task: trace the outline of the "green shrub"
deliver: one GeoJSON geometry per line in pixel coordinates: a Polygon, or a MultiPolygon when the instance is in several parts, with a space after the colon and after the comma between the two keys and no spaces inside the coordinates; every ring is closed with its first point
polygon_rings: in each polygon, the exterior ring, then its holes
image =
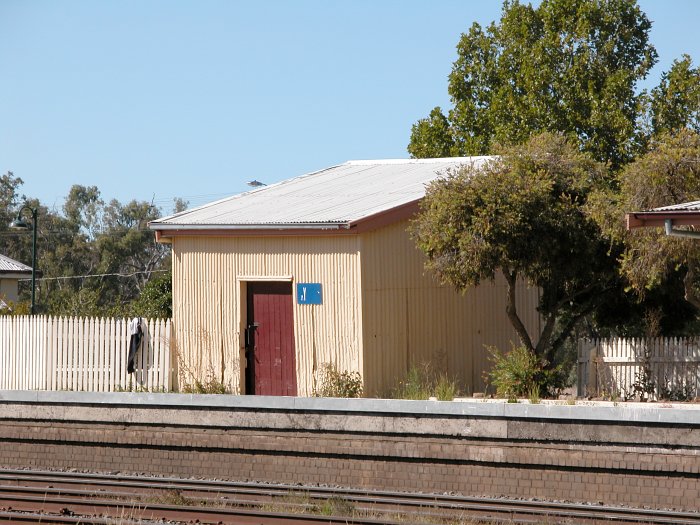
{"type": "Polygon", "coordinates": [[[659,385],[659,399],[678,402],[691,401],[694,397],[694,389],[692,383],[692,378],[684,379],[681,383],[674,385],[673,386],[667,378],[664,383],[659,385]]]}
{"type": "Polygon", "coordinates": [[[325,363],[321,365],[318,384],[314,391],[314,396],[321,397],[358,398],[362,396],[363,390],[362,378],[358,372],[339,371],[335,366],[329,363],[325,363]]]}
{"type": "Polygon", "coordinates": [[[439,401],[452,401],[459,393],[456,381],[452,380],[445,374],[440,374],[433,389],[434,395],[439,401]]]}
{"type": "Polygon", "coordinates": [[[399,382],[397,386],[392,393],[392,397],[397,399],[420,400],[427,400],[431,395],[431,391],[425,368],[422,369],[415,366],[411,366],[404,381],[399,382]]]}
{"type": "Polygon", "coordinates": [[[445,373],[436,374],[431,365],[426,363],[420,366],[412,366],[409,370],[405,379],[399,382],[397,387],[392,391],[392,397],[396,399],[421,400],[426,400],[431,397],[435,397],[441,401],[451,401],[458,395],[459,391],[456,381],[449,378],[445,373]]]}
{"type": "Polygon", "coordinates": [[[510,352],[504,353],[493,347],[489,348],[490,358],[493,366],[486,379],[496,388],[496,396],[512,400],[519,398],[533,398],[546,395],[555,389],[559,380],[556,370],[546,370],[538,357],[523,346],[517,346],[513,345],[510,352]]]}

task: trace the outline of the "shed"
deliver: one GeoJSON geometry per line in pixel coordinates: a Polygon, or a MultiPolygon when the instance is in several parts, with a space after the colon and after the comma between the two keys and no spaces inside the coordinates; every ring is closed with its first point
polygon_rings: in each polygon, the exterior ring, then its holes
{"type": "Polygon", "coordinates": [[[0,255],[0,300],[5,307],[7,301],[16,302],[18,298],[18,280],[24,278],[30,277],[32,273],[31,267],[3,255],[0,255]]]}
{"type": "MultiPolygon", "coordinates": [[[[149,223],[159,241],[173,244],[173,337],[177,349],[180,382],[217,378],[239,393],[312,396],[321,366],[328,362],[340,370],[360,372],[366,396],[387,395],[412,367],[428,364],[456,379],[467,393],[484,389],[483,371],[489,367],[487,345],[508,349],[517,338],[505,314],[506,286],[501,278],[461,294],[424,271],[425,258],[406,232],[430,181],[465,164],[481,165],[489,156],[441,159],[352,161],[218,201],[149,223]]],[[[521,285],[519,312],[531,332],[539,330],[538,291],[521,285]]]]}

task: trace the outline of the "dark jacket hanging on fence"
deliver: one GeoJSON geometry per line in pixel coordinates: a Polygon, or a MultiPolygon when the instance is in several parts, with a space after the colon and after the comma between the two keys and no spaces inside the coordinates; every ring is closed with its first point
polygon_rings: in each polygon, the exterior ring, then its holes
{"type": "Polygon", "coordinates": [[[141,318],[134,318],[129,322],[130,342],[127,366],[127,372],[132,374],[135,370],[135,363],[136,355],[141,345],[143,333],[141,325],[141,318]]]}

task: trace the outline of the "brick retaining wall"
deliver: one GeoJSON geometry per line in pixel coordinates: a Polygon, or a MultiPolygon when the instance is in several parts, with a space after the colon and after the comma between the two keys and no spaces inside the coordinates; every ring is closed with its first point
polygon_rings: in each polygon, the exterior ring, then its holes
{"type": "Polygon", "coordinates": [[[470,495],[522,497],[700,510],[700,411],[650,408],[621,411],[613,408],[525,406],[500,408],[470,403],[401,402],[380,400],[287,400],[279,398],[211,397],[168,395],[159,396],[72,394],[31,397],[25,394],[0,392],[0,465],[8,467],[54,468],[247,480],[336,484],[342,486],[429,492],[454,492],[470,495]]]}

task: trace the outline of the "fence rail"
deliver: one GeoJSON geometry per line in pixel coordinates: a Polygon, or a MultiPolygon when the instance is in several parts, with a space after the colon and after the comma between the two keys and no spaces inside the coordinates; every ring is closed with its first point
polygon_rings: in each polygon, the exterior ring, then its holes
{"type": "Polygon", "coordinates": [[[667,398],[677,400],[681,400],[700,396],[700,339],[692,338],[613,338],[597,340],[580,340],[578,346],[578,396],[605,395],[615,397],[630,398],[640,394],[646,388],[651,399],[667,398]]]}
{"type": "Polygon", "coordinates": [[[130,340],[128,319],[36,316],[0,316],[0,389],[19,389],[93,391],[170,390],[172,386],[172,374],[170,340],[170,320],[144,320],[142,343],[136,357],[134,374],[127,374],[127,362],[130,340]]]}

